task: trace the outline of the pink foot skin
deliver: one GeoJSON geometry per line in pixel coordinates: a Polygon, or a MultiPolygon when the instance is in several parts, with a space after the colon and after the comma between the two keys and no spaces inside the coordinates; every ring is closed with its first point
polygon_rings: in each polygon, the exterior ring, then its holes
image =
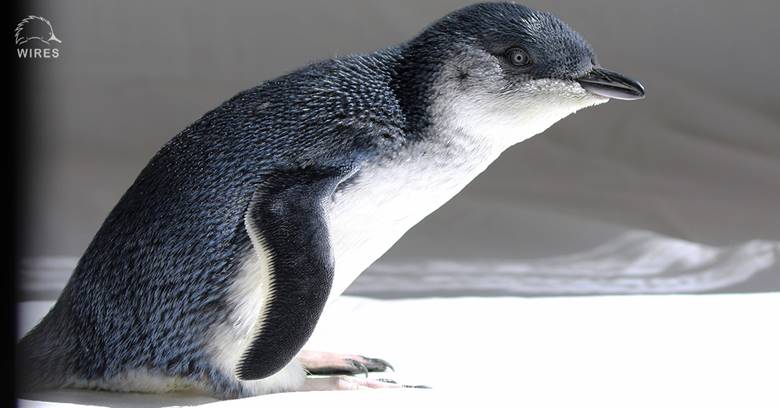
{"type": "Polygon", "coordinates": [[[319,391],[342,390],[358,390],[377,389],[400,388],[408,388],[429,389],[430,387],[419,385],[401,385],[392,380],[384,379],[376,379],[360,378],[340,375],[338,376],[333,376],[313,378],[306,378],[302,391],[319,391]]]}
{"type": "Polygon", "coordinates": [[[345,390],[385,389],[388,388],[404,388],[404,386],[388,381],[353,377],[341,375],[337,376],[333,376],[314,378],[307,378],[304,383],[303,390],[306,391],[345,390]]]}

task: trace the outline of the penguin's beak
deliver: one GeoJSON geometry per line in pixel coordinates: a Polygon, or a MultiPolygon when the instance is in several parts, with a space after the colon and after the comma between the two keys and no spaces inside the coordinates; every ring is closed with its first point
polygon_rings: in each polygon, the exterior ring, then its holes
{"type": "Polygon", "coordinates": [[[56,41],[58,43],[62,43],[60,39],[58,39],[52,32],[50,39],[49,37],[49,42],[56,41]]]}
{"type": "Polygon", "coordinates": [[[609,98],[624,100],[635,100],[645,98],[645,93],[643,85],[639,82],[612,71],[598,67],[594,67],[590,72],[583,76],[576,79],[583,88],[593,94],[609,98]]]}

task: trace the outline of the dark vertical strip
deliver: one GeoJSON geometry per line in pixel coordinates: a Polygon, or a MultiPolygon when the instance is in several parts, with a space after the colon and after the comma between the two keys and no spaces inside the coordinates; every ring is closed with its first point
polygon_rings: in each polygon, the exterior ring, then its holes
{"type": "MultiPolygon", "coordinates": [[[[15,352],[17,333],[17,312],[20,248],[23,237],[26,217],[24,201],[27,196],[26,183],[26,165],[24,159],[28,153],[29,128],[27,122],[30,110],[30,100],[27,93],[30,76],[26,71],[24,61],[18,60],[14,38],[14,29],[19,20],[25,16],[24,2],[12,1],[5,4],[11,8],[5,13],[6,19],[2,33],[7,67],[11,67],[10,74],[6,79],[12,95],[6,99],[7,125],[5,157],[3,162],[7,194],[3,194],[7,208],[3,221],[6,238],[4,264],[2,276],[4,281],[2,285],[4,305],[2,313],[3,323],[6,327],[3,348],[12,354],[3,359],[3,373],[16,373],[15,352]]],[[[11,407],[16,406],[15,387],[16,375],[9,375],[3,382],[3,406],[11,407]]]]}

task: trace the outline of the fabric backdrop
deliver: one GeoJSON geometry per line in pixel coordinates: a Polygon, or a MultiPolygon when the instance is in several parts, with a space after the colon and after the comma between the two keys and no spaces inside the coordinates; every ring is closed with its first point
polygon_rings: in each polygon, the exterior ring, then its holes
{"type": "MultiPolygon", "coordinates": [[[[693,0],[689,1],[529,0],[525,4],[557,14],[591,41],[604,65],[643,81],[648,99],[631,103],[616,101],[572,115],[543,134],[512,148],[451,202],[417,226],[352,286],[351,293],[385,297],[472,294],[550,294],[780,291],[780,87],[777,80],[780,2],[772,1],[693,0]]],[[[343,0],[326,2],[182,1],[67,0],[30,3],[28,13],[48,17],[62,42],[58,59],[21,61],[31,80],[24,86],[32,105],[26,120],[31,126],[24,162],[26,175],[22,292],[27,299],[54,297],[105,216],[156,150],[184,127],[235,93],[317,59],[371,50],[408,40],[430,22],[467,2],[438,0],[431,1],[343,0]]]]}

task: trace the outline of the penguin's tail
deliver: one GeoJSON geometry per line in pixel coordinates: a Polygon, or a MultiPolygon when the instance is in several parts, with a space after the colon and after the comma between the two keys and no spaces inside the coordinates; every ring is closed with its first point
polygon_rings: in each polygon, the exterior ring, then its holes
{"type": "Polygon", "coordinates": [[[65,384],[66,376],[66,354],[61,337],[65,334],[62,327],[64,322],[61,318],[58,308],[58,304],[52,309],[41,322],[20,340],[16,347],[16,375],[17,395],[22,396],[28,393],[37,390],[59,388],[65,384]]]}

